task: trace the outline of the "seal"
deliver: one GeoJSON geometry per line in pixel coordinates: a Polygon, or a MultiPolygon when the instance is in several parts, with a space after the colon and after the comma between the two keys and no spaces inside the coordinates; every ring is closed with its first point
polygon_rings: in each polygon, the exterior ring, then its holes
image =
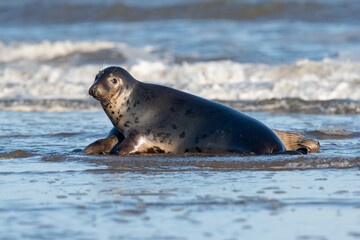
{"type": "Polygon", "coordinates": [[[126,155],[148,153],[164,153],[173,154],[196,153],[216,154],[227,153],[250,154],[277,154],[281,153],[298,154],[306,153],[307,149],[302,149],[298,151],[288,151],[276,133],[261,122],[236,110],[225,105],[168,87],[154,84],[143,83],[135,79],[124,68],[113,66],[100,71],[96,76],[94,84],[89,88],[89,94],[100,101],[101,105],[114,127],[106,138],[98,140],[85,148],[84,154],[109,154],[126,155]]]}

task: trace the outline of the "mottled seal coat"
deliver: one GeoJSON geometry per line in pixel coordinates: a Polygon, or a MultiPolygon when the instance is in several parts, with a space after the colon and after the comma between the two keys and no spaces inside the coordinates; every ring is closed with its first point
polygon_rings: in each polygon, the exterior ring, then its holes
{"type": "Polygon", "coordinates": [[[104,110],[114,126],[107,138],[99,140],[91,144],[83,151],[87,154],[112,153],[122,155],[144,153],[168,153],[173,154],[196,153],[228,153],[251,154],[268,154],[285,152],[286,148],[276,133],[261,122],[227,106],[165,86],[143,83],[134,79],[125,69],[118,67],[109,67],[97,73],[94,84],[89,89],[90,95],[99,100],[104,110]]]}

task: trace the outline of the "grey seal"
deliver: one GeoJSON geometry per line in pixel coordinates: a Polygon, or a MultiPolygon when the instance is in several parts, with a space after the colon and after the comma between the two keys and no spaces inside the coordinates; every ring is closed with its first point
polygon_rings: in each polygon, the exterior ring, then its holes
{"type": "Polygon", "coordinates": [[[112,66],[101,71],[96,75],[94,84],[89,88],[89,94],[100,102],[102,107],[114,126],[106,138],[98,140],[85,148],[85,154],[116,154],[121,155],[153,153],[181,154],[190,153],[221,154],[225,153],[248,154],[279,154],[283,153],[296,154],[306,153],[309,149],[301,148],[297,151],[289,151],[274,131],[261,122],[239,111],[222,104],[168,87],[154,84],[144,83],[137,80],[121,67],[112,66]]]}

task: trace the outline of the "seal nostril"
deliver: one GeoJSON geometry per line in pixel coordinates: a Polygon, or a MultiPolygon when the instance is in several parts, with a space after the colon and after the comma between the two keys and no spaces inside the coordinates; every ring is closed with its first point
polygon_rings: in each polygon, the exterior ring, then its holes
{"type": "Polygon", "coordinates": [[[95,96],[96,92],[97,92],[98,86],[93,86],[89,89],[89,93],[91,96],[95,96]]]}

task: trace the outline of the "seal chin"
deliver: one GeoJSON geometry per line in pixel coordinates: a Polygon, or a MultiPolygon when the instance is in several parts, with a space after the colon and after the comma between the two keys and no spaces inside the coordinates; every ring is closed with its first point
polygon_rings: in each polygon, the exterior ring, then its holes
{"type": "Polygon", "coordinates": [[[106,107],[112,103],[111,98],[107,97],[93,97],[96,99],[99,101],[100,101],[101,104],[106,107]]]}

